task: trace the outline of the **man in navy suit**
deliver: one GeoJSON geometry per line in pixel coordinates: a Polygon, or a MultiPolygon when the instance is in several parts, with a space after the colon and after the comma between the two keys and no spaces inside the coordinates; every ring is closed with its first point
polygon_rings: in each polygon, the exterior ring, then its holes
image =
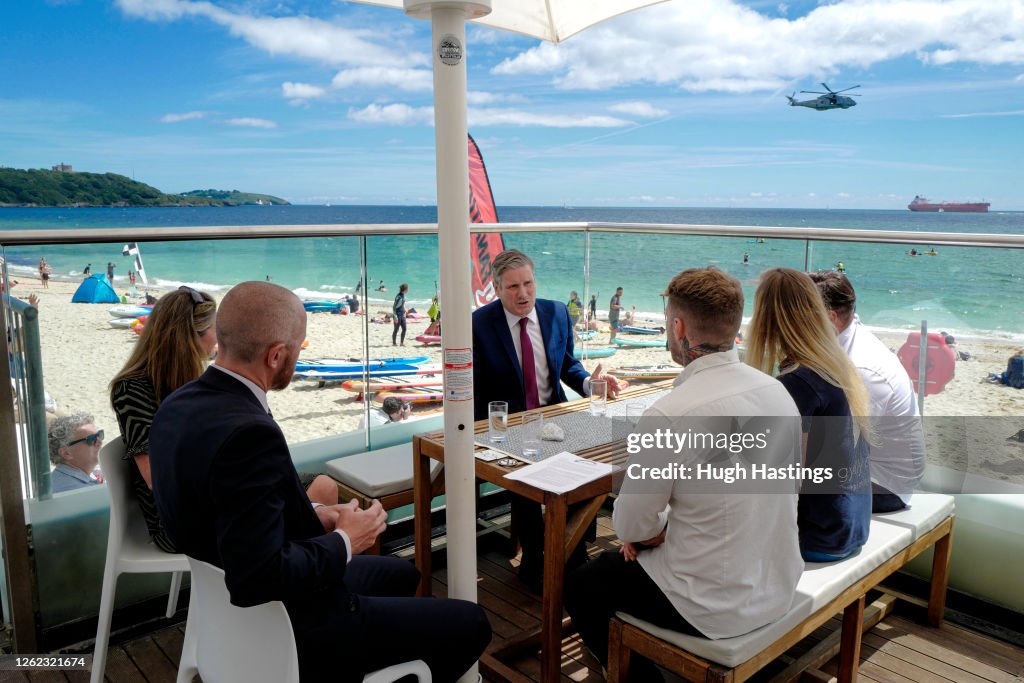
{"type": "MultiPolygon", "coordinates": [[[[488,418],[488,402],[507,401],[510,414],[567,401],[561,382],[565,383],[580,395],[589,396],[591,379],[607,379],[609,397],[614,398],[619,393],[619,385],[614,377],[603,374],[599,363],[592,378],[574,355],[573,331],[565,303],[537,298],[533,261],[518,250],[507,250],[495,257],[492,266],[498,299],[473,312],[474,413],[477,420],[488,418]]],[[[514,496],[512,509],[523,550],[519,576],[532,587],[537,588],[542,579],[543,524],[539,504],[514,496]]],[[[570,559],[570,565],[582,563],[586,557],[585,543],[580,543],[570,559]]]]}
{"type": "Polygon", "coordinates": [[[474,603],[457,600],[413,598],[419,575],[414,567],[399,558],[356,555],[371,546],[386,526],[386,514],[377,500],[365,511],[355,503],[313,507],[299,481],[283,434],[270,413],[266,392],[288,386],[305,336],[306,314],[299,299],[288,290],[266,282],[247,282],[234,287],[224,298],[217,317],[219,351],[215,366],[164,400],[152,422],[150,453],[155,499],[165,528],[181,552],[223,568],[232,603],[242,607],[283,600],[296,636],[302,681],[361,681],[366,672],[404,661],[422,658],[430,667],[435,681],[454,681],[475,662],[491,639],[491,630],[484,612],[474,603]]]}

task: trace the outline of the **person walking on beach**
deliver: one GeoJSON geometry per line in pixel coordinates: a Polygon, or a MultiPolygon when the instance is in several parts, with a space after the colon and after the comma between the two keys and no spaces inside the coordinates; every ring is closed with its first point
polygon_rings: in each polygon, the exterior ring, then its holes
{"type": "Polygon", "coordinates": [[[396,339],[400,328],[401,330],[401,345],[404,346],[404,341],[406,334],[406,321],[405,300],[408,287],[408,283],[402,283],[393,303],[393,334],[392,336],[393,346],[396,345],[396,339]]]}
{"type": "Polygon", "coordinates": [[[45,260],[45,257],[41,257],[38,267],[40,276],[40,280],[43,288],[47,290],[49,277],[52,269],[45,260]]]}
{"type": "Polygon", "coordinates": [[[108,262],[107,267],[107,277],[110,284],[113,284],[115,264],[112,262],[108,262]]]}
{"type": "Polygon", "coordinates": [[[597,293],[592,294],[590,301],[588,305],[589,313],[589,321],[596,321],[597,293]]]}
{"type": "Polygon", "coordinates": [[[625,308],[621,303],[621,297],[623,293],[623,289],[621,286],[616,289],[615,295],[610,300],[608,317],[610,326],[610,333],[609,342],[614,342],[619,328],[619,319],[620,311],[625,308]]]}
{"type": "Polygon", "coordinates": [[[570,300],[566,303],[571,325],[574,331],[582,313],[582,304],[579,299],[577,291],[571,291],[570,296],[570,300]]]}
{"type": "Polygon", "coordinates": [[[134,270],[130,270],[129,275],[130,293],[133,297],[137,295],[136,288],[136,276],[134,270]]]}
{"type": "Polygon", "coordinates": [[[85,267],[83,271],[83,275],[86,279],[87,278],[91,276],[91,263],[88,263],[86,267],[85,267]]]}

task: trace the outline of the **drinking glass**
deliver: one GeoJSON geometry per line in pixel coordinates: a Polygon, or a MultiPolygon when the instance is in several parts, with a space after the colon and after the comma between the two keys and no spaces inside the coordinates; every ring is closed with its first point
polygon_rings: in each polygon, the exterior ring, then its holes
{"type": "Polygon", "coordinates": [[[543,414],[539,411],[528,411],[523,414],[522,421],[522,455],[526,458],[532,459],[540,456],[542,451],[541,446],[541,441],[542,431],[544,424],[543,414]]]}
{"type": "Polygon", "coordinates": [[[607,380],[593,380],[591,383],[590,408],[591,415],[602,416],[606,414],[607,400],[607,380]]]}
{"type": "Polygon", "coordinates": [[[626,404],[625,408],[627,421],[633,426],[638,425],[645,410],[645,404],[633,401],[626,404]]]}
{"type": "Polygon", "coordinates": [[[507,435],[508,403],[504,401],[492,401],[488,405],[489,439],[491,443],[499,444],[503,444],[507,442],[507,435]]]}

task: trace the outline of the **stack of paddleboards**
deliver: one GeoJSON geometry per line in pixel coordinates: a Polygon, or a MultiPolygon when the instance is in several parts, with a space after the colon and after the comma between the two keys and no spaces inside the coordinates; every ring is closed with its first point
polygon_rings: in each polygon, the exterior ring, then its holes
{"type": "Polygon", "coordinates": [[[152,305],[141,305],[121,304],[108,309],[108,313],[112,316],[108,322],[110,326],[119,329],[130,329],[140,324],[138,318],[148,316],[152,311],[152,305]]]}
{"type": "Polygon", "coordinates": [[[382,404],[386,398],[397,398],[404,403],[434,403],[443,401],[443,389],[441,386],[431,387],[417,387],[409,386],[379,393],[374,396],[373,400],[382,404]]]}
{"type": "Polygon", "coordinates": [[[645,380],[659,380],[675,378],[681,372],[682,368],[675,365],[648,365],[644,366],[625,366],[617,369],[609,370],[609,373],[620,379],[627,379],[632,381],[645,380]]]}

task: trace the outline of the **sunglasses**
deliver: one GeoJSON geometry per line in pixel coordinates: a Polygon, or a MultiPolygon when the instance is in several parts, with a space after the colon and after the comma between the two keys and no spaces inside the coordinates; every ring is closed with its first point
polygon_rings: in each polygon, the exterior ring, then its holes
{"type": "Polygon", "coordinates": [[[189,293],[192,299],[195,304],[200,304],[206,301],[200,292],[188,286],[183,285],[178,288],[179,291],[185,291],[189,293]]]}
{"type": "Polygon", "coordinates": [[[95,446],[98,441],[103,443],[104,437],[104,431],[102,429],[83,438],[77,439],[68,443],[68,447],[72,446],[79,443],[84,442],[90,447],[95,446]]]}

